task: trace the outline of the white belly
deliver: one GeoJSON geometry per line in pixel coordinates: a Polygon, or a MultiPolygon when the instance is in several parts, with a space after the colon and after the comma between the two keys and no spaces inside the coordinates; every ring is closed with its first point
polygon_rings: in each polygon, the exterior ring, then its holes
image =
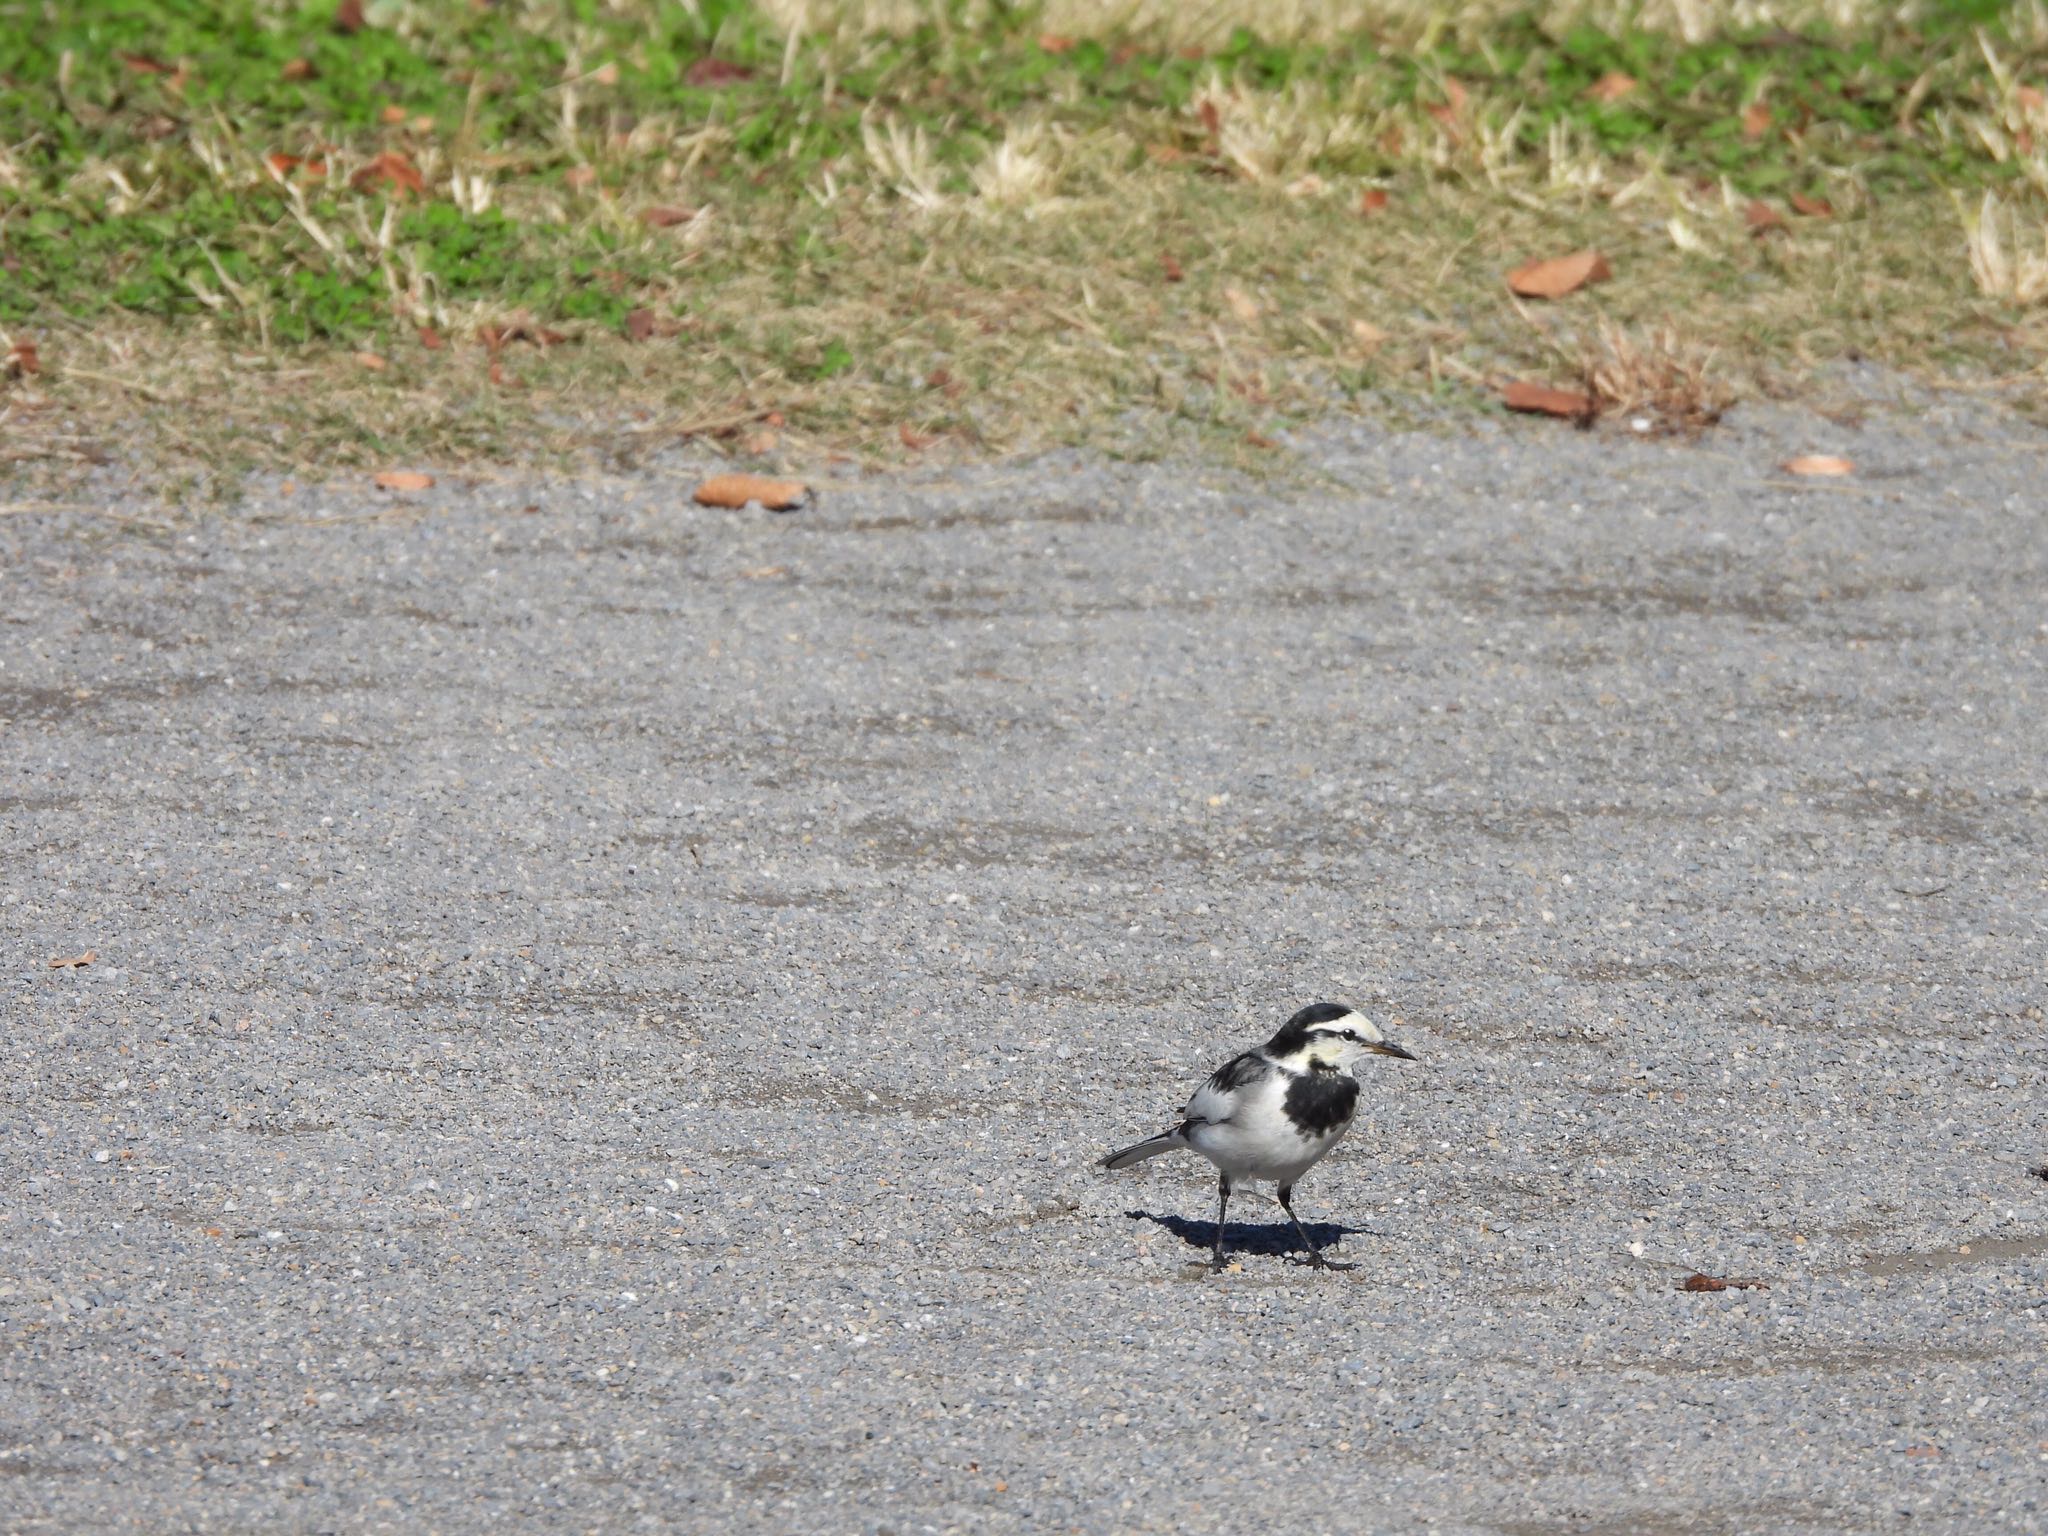
{"type": "Polygon", "coordinates": [[[1287,1080],[1278,1076],[1256,1085],[1228,1122],[1190,1128],[1189,1144],[1235,1183],[1269,1180],[1283,1186],[1292,1184],[1336,1145],[1350,1127],[1348,1119],[1325,1132],[1305,1137],[1288,1117],[1282,1104],[1287,1080]]]}

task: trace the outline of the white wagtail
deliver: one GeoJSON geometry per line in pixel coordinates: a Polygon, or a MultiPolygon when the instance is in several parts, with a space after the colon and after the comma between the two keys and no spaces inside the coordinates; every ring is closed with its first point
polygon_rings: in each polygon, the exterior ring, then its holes
{"type": "Polygon", "coordinates": [[[1389,1040],[1366,1018],[1346,1005],[1318,1002],[1299,1011],[1263,1046],[1236,1057],[1218,1069],[1192,1096],[1174,1128],[1109,1154],[1099,1166],[1113,1171],[1179,1148],[1193,1148],[1218,1168],[1220,1197],[1213,1259],[1219,1268],[1224,1262],[1224,1219],[1230,1197],[1239,1185],[1255,1181],[1275,1181],[1278,1200],[1318,1268],[1326,1261],[1295,1215],[1290,1196],[1295,1182],[1338,1143],[1352,1122],[1361,1089],[1348,1068],[1369,1053],[1416,1060],[1410,1052],[1389,1040]]]}

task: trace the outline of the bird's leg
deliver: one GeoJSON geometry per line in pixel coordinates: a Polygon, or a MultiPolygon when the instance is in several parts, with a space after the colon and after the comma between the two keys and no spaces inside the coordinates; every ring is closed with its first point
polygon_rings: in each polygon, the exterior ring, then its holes
{"type": "Polygon", "coordinates": [[[1219,1173],[1219,1209],[1216,1227],[1213,1260],[1214,1267],[1220,1270],[1225,1265],[1224,1240],[1225,1216],[1229,1199],[1232,1191],[1229,1176],[1219,1173]]]}
{"type": "Polygon", "coordinates": [[[1285,1185],[1278,1188],[1277,1197],[1309,1254],[1309,1262],[1315,1267],[1322,1268],[1329,1267],[1321,1251],[1311,1239],[1296,1215],[1291,1203],[1292,1185],[1285,1185]]]}

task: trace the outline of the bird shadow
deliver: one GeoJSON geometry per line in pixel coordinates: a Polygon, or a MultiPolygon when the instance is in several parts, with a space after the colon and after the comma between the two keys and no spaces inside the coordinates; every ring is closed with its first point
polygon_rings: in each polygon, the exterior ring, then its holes
{"type": "MultiPolygon", "coordinates": [[[[1277,1222],[1252,1224],[1226,1221],[1222,1237],[1228,1254],[1268,1255],[1303,1264],[1311,1263],[1292,1227],[1283,1219],[1277,1222]]],[[[1217,1223],[1139,1209],[1126,1211],[1126,1218],[1151,1222],[1207,1255],[1216,1245],[1217,1223]]],[[[1341,1238],[1351,1235],[1383,1236],[1373,1229],[1330,1222],[1305,1221],[1301,1224],[1317,1247],[1327,1253],[1341,1238]]],[[[1332,1268],[1352,1267],[1329,1258],[1332,1268]]]]}

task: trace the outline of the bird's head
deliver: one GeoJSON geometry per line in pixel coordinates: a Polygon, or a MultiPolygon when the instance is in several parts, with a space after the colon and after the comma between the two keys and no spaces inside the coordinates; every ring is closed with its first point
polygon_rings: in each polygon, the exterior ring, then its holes
{"type": "Polygon", "coordinates": [[[1415,1061],[1411,1052],[1389,1040],[1367,1017],[1346,1005],[1319,1002],[1297,1012],[1268,1043],[1267,1050],[1276,1059],[1300,1068],[1346,1069],[1369,1053],[1415,1061]]]}

